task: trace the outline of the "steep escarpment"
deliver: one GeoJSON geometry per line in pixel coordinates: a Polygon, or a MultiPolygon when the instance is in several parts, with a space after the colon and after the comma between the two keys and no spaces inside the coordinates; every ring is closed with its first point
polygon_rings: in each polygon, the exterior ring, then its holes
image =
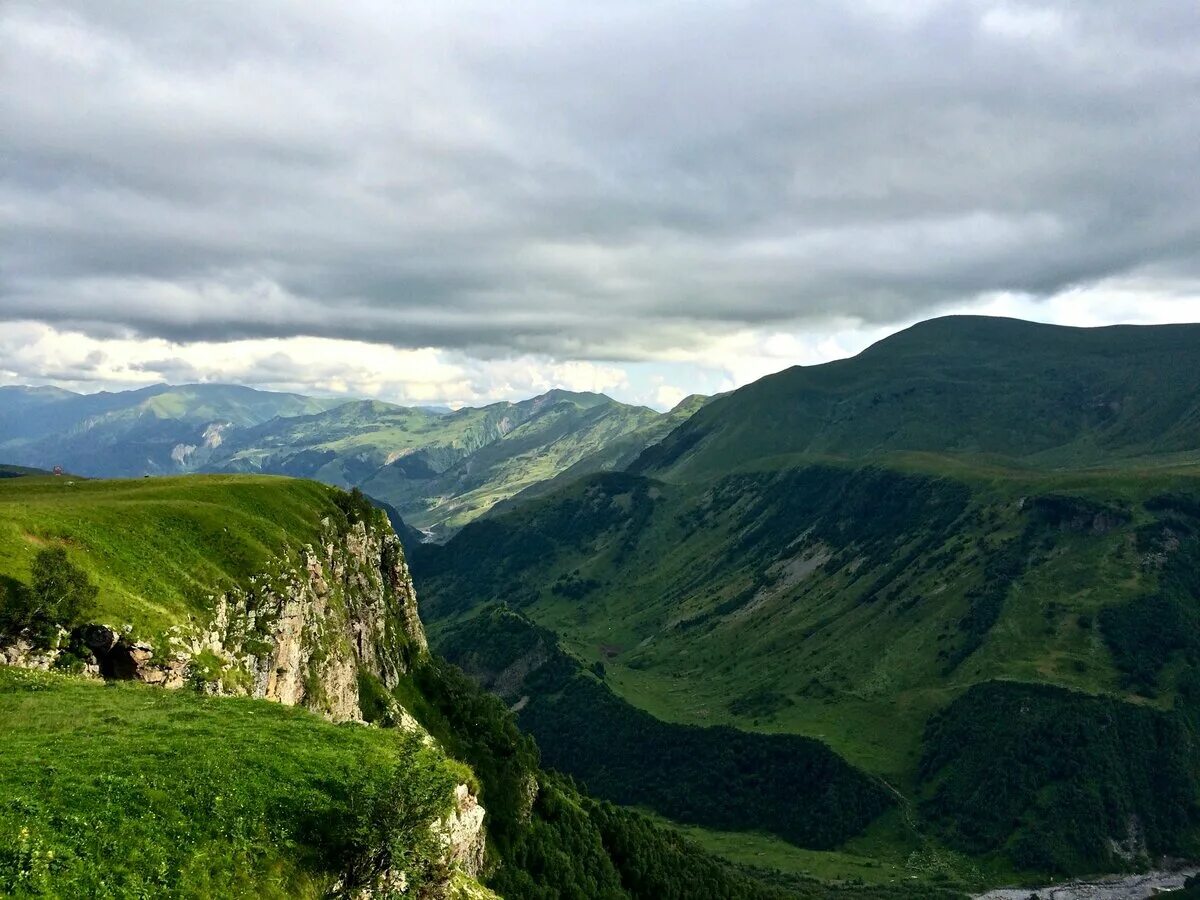
{"type": "MultiPolygon", "coordinates": [[[[382,896],[401,890],[429,898],[471,888],[485,861],[485,814],[474,774],[452,759],[394,698],[387,699],[386,729],[360,729],[364,737],[344,740],[320,720],[363,723],[364,692],[392,691],[430,656],[404,554],[385,516],[359,495],[276,480],[254,495],[268,507],[293,509],[277,495],[292,495],[299,517],[268,556],[257,545],[272,532],[237,528],[239,482],[231,482],[222,516],[213,516],[211,482],[171,484],[164,504],[161,485],[90,485],[83,493],[55,483],[54,529],[24,531],[16,548],[35,551],[31,584],[5,572],[0,622],[37,622],[0,638],[0,662],[8,662],[0,694],[10,693],[5,752],[0,752],[0,779],[37,759],[69,752],[73,760],[0,819],[18,846],[16,857],[0,851],[0,886],[71,884],[85,893],[101,889],[114,852],[155,857],[155,872],[135,864],[108,876],[113,896],[140,895],[155,876],[161,892],[187,894],[208,874],[188,869],[189,854],[247,853],[254,858],[224,860],[216,894],[382,896]],[[95,527],[106,521],[112,502],[185,531],[175,517],[183,511],[196,543],[209,545],[230,579],[220,592],[143,596],[176,621],[166,627],[105,593],[112,577],[147,557],[138,542],[95,527]],[[41,618],[20,617],[54,593],[97,580],[82,592],[121,624],[99,624],[84,607],[54,628],[41,618]],[[102,846],[92,846],[65,824],[60,812],[78,790],[101,818],[102,846]],[[143,833],[155,819],[211,817],[211,828],[143,833]],[[72,747],[59,733],[77,724],[91,737],[104,734],[103,748],[72,747]],[[122,688],[107,705],[93,689],[101,679],[122,688]],[[102,771],[109,793],[78,786],[102,771]],[[305,707],[290,717],[266,712],[258,700],[275,707],[305,707]],[[193,767],[213,766],[211,783],[197,784],[193,767]],[[85,717],[61,715],[77,702],[90,706],[85,717]],[[338,746],[347,754],[341,762],[321,761],[338,746]],[[274,760],[267,749],[270,739],[284,745],[274,760]],[[243,889],[225,883],[228,877],[244,881],[243,889]],[[94,710],[110,709],[94,723],[94,710]]],[[[26,499],[38,501],[36,483],[26,499]]]]}
{"type": "Polygon", "coordinates": [[[173,688],[190,684],[212,694],[247,696],[311,708],[336,721],[360,719],[359,680],[366,674],[390,689],[428,647],[417,611],[415,595],[400,542],[380,514],[362,503],[322,518],[318,545],[305,544],[294,558],[276,558],[267,569],[209,599],[210,609],[151,638],[137,637],[133,629],[88,622],[61,636],[53,649],[41,650],[17,634],[0,649],[10,664],[71,669],[108,678],[123,678],[173,688]]]}

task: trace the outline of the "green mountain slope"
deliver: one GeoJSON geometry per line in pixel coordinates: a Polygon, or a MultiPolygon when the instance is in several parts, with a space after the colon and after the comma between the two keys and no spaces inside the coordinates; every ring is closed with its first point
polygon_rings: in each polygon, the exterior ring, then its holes
{"type": "Polygon", "coordinates": [[[55,465],[87,475],[114,477],[176,473],[194,468],[219,445],[228,429],[251,426],[273,418],[315,413],[339,402],[288,394],[265,392],[237,386],[200,384],[175,387],[160,385],[135,391],[82,395],[45,389],[12,388],[0,394],[0,456],[18,463],[51,468],[55,465]]]}
{"type": "Polygon", "coordinates": [[[623,470],[633,463],[646,448],[655,445],[713,398],[700,395],[690,395],[667,412],[632,430],[613,437],[599,444],[598,449],[587,448],[585,453],[552,477],[533,482],[508,499],[496,503],[487,511],[487,515],[499,514],[531,499],[550,493],[587,475],[602,472],[623,470]]]}
{"type": "Polygon", "coordinates": [[[277,472],[345,486],[354,485],[395,507],[409,524],[437,532],[452,531],[489,510],[494,505],[577,466],[587,471],[613,466],[634,456],[680,421],[681,415],[661,415],[650,409],[625,405],[598,394],[553,391],[530,400],[465,409],[446,414],[368,401],[348,403],[321,414],[273,421],[232,435],[203,464],[208,470],[277,472]]]}
{"type": "MultiPolygon", "coordinates": [[[[422,547],[414,564],[435,643],[452,651],[454,633],[502,602],[555,633],[582,669],[602,665],[609,690],[664,721],[811,736],[899,790],[923,840],[968,856],[976,866],[1081,873],[1127,866],[1121,854],[1196,853],[1200,803],[1189,774],[1156,791],[1111,772],[1154,765],[1185,774],[1200,771],[1194,740],[1200,647],[1194,640],[1200,603],[1200,466],[1189,463],[1195,452],[1194,328],[1086,331],[961,318],[921,326],[844,363],[781,373],[712,402],[638,459],[631,472],[594,476],[467,527],[443,547],[422,547]],[[1026,760],[1015,750],[1032,740],[1055,747],[1054,721],[1079,721],[1082,734],[1115,718],[1166,736],[1156,749],[1127,742],[1081,750],[1077,767],[1054,767],[1051,752],[1026,760]],[[1017,770],[1000,824],[981,822],[986,797],[951,799],[944,786],[1011,740],[1017,770]],[[985,688],[1001,700],[1045,712],[1028,731],[1005,733],[1000,720],[952,731],[938,724],[985,688]],[[1063,840],[1058,815],[1095,815],[1078,797],[1096,797],[1109,813],[1075,843],[1063,840]],[[1022,684],[1056,685],[1062,693],[1023,695],[1022,684]],[[1021,343],[1050,355],[1030,360],[1021,343]]],[[[559,716],[587,718],[604,704],[594,699],[559,716]]],[[[526,702],[547,710],[561,691],[545,689],[526,702]]]]}
{"type": "Polygon", "coordinates": [[[556,642],[552,634],[509,610],[494,609],[449,631],[438,644],[447,657],[517,708],[520,724],[538,740],[548,766],[571,773],[592,793],[613,801],[647,807],[676,820],[730,830],[754,830],[776,834],[801,846],[827,849],[843,844],[892,806],[895,800],[886,785],[852,768],[818,741],[787,735],[760,735],[727,728],[700,728],[662,722],[618,699],[606,687],[602,665],[585,672],[556,642]],[[717,794],[697,788],[706,782],[722,786],[717,794]],[[593,740],[595,730],[605,734],[604,741],[593,740]]]}
{"type": "Polygon", "coordinates": [[[565,473],[580,474],[621,466],[672,429],[697,402],[664,415],[643,407],[631,407],[600,394],[573,394],[569,391],[552,391],[531,400],[442,413],[370,401],[352,402],[320,414],[277,420],[231,434],[204,463],[205,469],[233,472],[272,472],[310,478],[342,486],[354,485],[394,507],[409,525],[438,534],[451,532],[519,493],[537,487],[565,473]]]}
{"type": "Polygon", "coordinates": [[[411,733],[334,726],[309,713],[261,701],[207,697],[195,692],[99,683],[0,666],[0,787],[7,801],[0,813],[0,892],[9,897],[328,897],[349,873],[369,871],[377,855],[404,867],[414,891],[439,880],[438,848],[428,824],[449,812],[461,769],[411,733]]]}
{"type": "Polygon", "coordinates": [[[454,529],[488,511],[493,505],[556,476],[623,445],[641,448],[667,432],[671,420],[645,407],[633,407],[587,394],[583,403],[570,394],[547,394],[546,401],[528,411],[518,404],[518,415],[508,417],[513,426],[492,441],[431,479],[395,476],[403,472],[399,465],[382,469],[364,485],[365,490],[396,499],[418,525],[454,529]]]}
{"type": "MultiPolygon", "coordinates": [[[[879,468],[810,467],[729,477],[702,487],[651,482],[629,474],[601,476],[492,520],[471,524],[445,546],[423,548],[415,563],[427,619],[451,623],[473,614],[480,603],[506,602],[559,634],[584,666],[603,665],[609,688],[666,721],[808,735],[825,741],[854,765],[883,776],[916,805],[937,779],[919,763],[930,747],[925,724],[968,688],[1000,679],[1052,683],[1088,694],[1105,692],[1176,717],[1190,702],[1197,655],[1189,637],[1200,591],[1172,576],[1176,564],[1189,573],[1200,541],[1200,521],[1175,511],[1200,498],[1200,469],[1132,471],[1125,477],[1010,475],[971,478],[879,468]],[[1150,632],[1127,662],[1116,652],[1130,644],[1130,619],[1150,632]],[[1145,669],[1154,671],[1151,689],[1137,686],[1145,669]],[[1164,614],[1148,621],[1140,609],[1146,604],[1164,614]]],[[[1056,859],[1046,868],[1078,871],[1115,865],[1104,841],[1056,859]]],[[[1008,856],[1010,833],[967,849],[1008,856]]],[[[603,703],[584,697],[569,708],[570,716],[591,719],[603,703]]],[[[453,654],[453,626],[443,625],[434,642],[453,654]]],[[[953,826],[933,816],[925,833],[953,832],[953,826]]],[[[957,750],[977,754],[996,740],[977,733],[978,744],[957,750]]],[[[543,710],[562,689],[543,684],[543,710]]],[[[586,779],[577,756],[563,764],[586,779]]]]}
{"type": "Polygon", "coordinates": [[[1080,329],[985,317],[950,317],[927,321],[881,341],[854,358],[811,367],[795,367],[763,379],[711,403],[640,460],[632,470],[676,480],[721,475],[736,467],[794,464],[797,458],[855,458],[904,451],[1006,458],[1030,466],[1075,467],[1118,463],[1162,454],[1195,461],[1200,441],[1200,325],[1138,326],[1080,329]]]}
{"type": "Polygon", "coordinates": [[[95,477],[180,474],[196,472],[265,473],[311,478],[342,487],[357,486],[393,507],[411,524],[430,533],[447,534],[525,490],[535,490],[548,481],[622,467],[702,405],[702,398],[690,398],[668,414],[619,403],[603,395],[555,390],[526,401],[462,409],[410,408],[374,401],[342,401],[272,393],[225,385],[196,385],[174,388],[163,385],[130,392],[81,395],[50,388],[0,388],[0,457],[21,465],[64,468],[95,477]]]}
{"type": "Polygon", "coordinates": [[[425,651],[402,555],[382,515],[356,496],[313,482],[262,476],[189,476],[166,479],[80,482],[34,475],[0,482],[0,613],[37,584],[36,554],[56,547],[100,589],[93,606],[60,645],[68,651],[40,657],[0,634],[0,787],[8,801],[0,815],[0,892],[8,896],[327,896],[340,890],[378,887],[402,871],[413,896],[422,883],[461,900],[492,896],[453,861],[431,824],[461,806],[463,784],[484,804],[488,841],[479,877],[507,897],[804,900],[819,897],[872,898],[914,896],[902,888],[856,888],[794,878],[768,883],[764,874],[734,867],[639,815],[583,796],[571,783],[541,770],[536,745],[517,730],[511,712],[451,667],[425,651]],[[168,665],[182,635],[187,662],[178,690],[72,676],[115,639],[136,663],[125,676],[145,681],[168,665]],[[261,696],[364,718],[378,727],[331,724],[309,711],[217,692],[261,696]],[[280,690],[276,681],[301,668],[296,695],[280,690]],[[225,655],[269,660],[269,665],[238,668],[225,655]],[[13,658],[53,669],[37,673],[2,664],[13,658]],[[353,711],[332,701],[349,690],[353,711]]]}
{"type": "Polygon", "coordinates": [[[268,477],[195,476],[148,480],[71,482],[62,478],[20,478],[0,481],[0,576],[27,582],[36,552],[47,546],[64,546],[72,562],[82,568],[101,588],[94,613],[95,619],[155,633],[204,612],[213,595],[266,570],[270,561],[295,555],[303,545],[320,541],[320,519],[336,513],[332,490],[316,483],[268,477]]]}

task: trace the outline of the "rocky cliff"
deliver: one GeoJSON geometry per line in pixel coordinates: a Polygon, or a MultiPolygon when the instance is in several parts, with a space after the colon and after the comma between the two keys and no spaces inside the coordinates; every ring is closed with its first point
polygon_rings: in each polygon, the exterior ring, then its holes
{"type": "Polygon", "coordinates": [[[429,650],[401,543],[390,530],[357,522],[339,529],[326,518],[320,546],[303,546],[296,559],[281,558],[243,584],[209,598],[210,612],[153,638],[135,636],[131,630],[93,623],[61,635],[56,649],[38,652],[18,637],[0,650],[6,663],[46,669],[71,657],[84,674],[141,681],[170,688],[191,685],[216,695],[241,695],[306,707],[336,721],[360,721],[359,677],[376,678],[389,689],[429,650]]]}
{"type": "MultiPolygon", "coordinates": [[[[380,514],[376,523],[322,520],[321,541],[275,561],[245,583],[208,598],[208,613],[151,638],[105,624],[89,624],[61,634],[54,649],[38,650],[22,638],[0,640],[0,662],[37,669],[66,668],[95,677],[140,681],[168,688],[192,687],[216,695],[246,696],[307,708],[337,722],[363,722],[359,684],[372,680],[391,690],[429,651],[408,566],[399,540],[380,514]]],[[[465,783],[457,788],[451,813],[431,825],[443,847],[448,868],[474,878],[484,866],[484,811],[465,783]]],[[[392,698],[392,721],[404,729],[423,730],[392,698]]]]}

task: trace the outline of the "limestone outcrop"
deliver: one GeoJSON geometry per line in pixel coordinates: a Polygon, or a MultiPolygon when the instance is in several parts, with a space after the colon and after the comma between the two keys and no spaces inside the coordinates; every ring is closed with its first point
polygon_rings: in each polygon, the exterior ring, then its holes
{"type": "Polygon", "coordinates": [[[369,674],[390,689],[429,650],[407,564],[397,536],[358,521],[341,534],[326,519],[320,546],[303,546],[297,562],[283,558],[243,585],[211,598],[208,616],[174,627],[151,641],[105,623],[88,624],[61,636],[55,648],[40,651],[20,636],[0,646],[0,659],[11,665],[49,669],[67,652],[76,671],[100,677],[140,681],[172,689],[190,684],[212,694],[249,696],[310,708],[335,721],[361,720],[358,690],[359,673],[369,674]]]}
{"type": "MultiPolygon", "coordinates": [[[[211,694],[248,696],[311,709],[336,722],[363,721],[359,693],[360,676],[372,677],[391,690],[429,651],[412,581],[400,542],[390,528],[370,527],[360,521],[341,529],[324,519],[320,545],[302,547],[296,557],[279,560],[243,585],[210,598],[210,614],[148,640],[127,629],[96,623],[61,633],[51,649],[39,649],[21,637],[0,642],[0,663],[38,669],[64,668],[93,677],[138,681],[167,688],[193,687],[211,694]]],[[[483,870],[485,851],[484,810],[465,783],[455,790],[454,807],[444,819],[430,824],[444,849],[447,868],[473,879],[483,870]]],[[[393,699],[389,720],[398,727],[421,732],[429,743],[434,742],[419,723],[393,699]]],[[[370,896],[403,893],[404,873],[391,873],[370,896]]]]}

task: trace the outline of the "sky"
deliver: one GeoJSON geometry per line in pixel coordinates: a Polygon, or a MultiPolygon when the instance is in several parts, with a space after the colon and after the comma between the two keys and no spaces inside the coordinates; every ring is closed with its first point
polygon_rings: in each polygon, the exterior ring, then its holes
{"type": "Polygon", "coordinates": [[[1200,5],[1191,0],[755,2],[751,0],[468,3],[78,2],[3,0],[0,24],[0,384],[56,384],[81,391],[200,381],[454,406],[525,397],[559,386],[667,408],[687,394],[727,390],[784,367],[844,357],[911,323],[940,314],[981,313],[1076,325],[1200,321],[1200,5]]]}

